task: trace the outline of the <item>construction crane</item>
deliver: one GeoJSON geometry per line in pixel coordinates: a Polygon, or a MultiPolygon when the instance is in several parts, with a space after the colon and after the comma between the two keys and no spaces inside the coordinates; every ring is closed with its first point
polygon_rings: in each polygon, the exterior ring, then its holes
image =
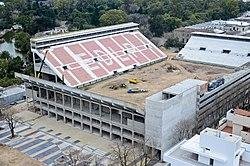
{"type": "Polygon", "coordinates": [[[42,60],[40,68],[38,74],[38,78],[40,78],[42,68],[47,55],[48,51],[49,50],[46,50],[43,60],[42,60]]]}

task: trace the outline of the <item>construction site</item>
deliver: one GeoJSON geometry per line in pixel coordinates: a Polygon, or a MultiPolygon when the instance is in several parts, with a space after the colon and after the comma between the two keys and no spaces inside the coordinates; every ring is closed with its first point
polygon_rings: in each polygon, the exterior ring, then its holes
{"type": "Polygon", "coordinates": [[[208,64],[189,62],[175,59],[176,54],[157,47],[138,31],[138,24],[128,23],[119,25],[76,32],[30,40],[34,59],[35,77],[16,73],[16,77],[21,78],[25,83],[28,100],[32,100],[39,113],[79,128],[84,132],[88,132],[110,140],[127,142],[133,145],[149,139],[145,144],[159,151],[158,155],[161,157],[161,152],[172,146],[171,136],[173,135],[173,128],[180,120],[188,118],[198,122],[195,126],[196,131],[200,131],[206,127],[212,127],[217,125],[221,117],[231,108],[249,104],[250,72],[249,68],[230,68],[208,64]]]}

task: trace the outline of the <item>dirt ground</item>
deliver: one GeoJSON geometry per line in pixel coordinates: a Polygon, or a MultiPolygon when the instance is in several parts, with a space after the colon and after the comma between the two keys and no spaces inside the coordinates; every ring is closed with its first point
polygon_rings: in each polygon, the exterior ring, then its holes
{"type": "Polygon", "coordinates": [[[168,59],[163,61],[140,69],[136,69],[132,71],[125,74],[119,75],[101,82],[95,84],[91,86],[87,87],[89,91],[111,97],[134,104],[143,109],[145,104],[145,98],[176,84],[184,80],[189,78],[198,79],[206,81],[210,81],[217,78],[221,77],[221,76],[232,72],[232,70],[225,68],[212,66],[180,61],[172,59],[175,57],[176,53],[173,53],[167,50],[164,50],[168,56],[168,59]],[[148,92],[133,94],[128,94],[127,91],[130,88],[137,88],[149,91],[148,92]],[[132,78],[137,78],[140,82],[137,84],[132,84],[127,81],[132,78]],[[111,88],[115,86],[119,86],[116,90],[111,88]],[[125,83],[126,87],[123,86],[125,83]]]}
{"type": "Polygon", "coordinates": [[[7,146],[1,145],[0,143],[0,166],[42,166],[44,165],[40,162],[27,156],[24,154],[14,149],[7,146]]]}

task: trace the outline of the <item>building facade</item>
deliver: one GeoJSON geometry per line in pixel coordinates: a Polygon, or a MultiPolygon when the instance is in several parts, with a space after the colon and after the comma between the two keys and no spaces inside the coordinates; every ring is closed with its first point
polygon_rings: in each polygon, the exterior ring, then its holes
{"type": "Polygon", "coordinates": [[[164,161],[170,164],[165,165],[178,166],[182,165],[189,166],[210,166],[208,165],[217,166],[246,166],[250,164],[250,144],[243,143],[240,136],[235,135],[208,128],[205,128],[200,134],[195,136],[188,140],[184,140],[172,148],[164,154],[164,161]]]}
{"type": "Polygon", "coordinates": [[[237,135],[241,136],[243,141],[243,142],[250,143],[250,112],[240,109],[232,109],[228,111],[225,119],[223,119],[219,127],[219,131],[220,130],[237,135]]]}

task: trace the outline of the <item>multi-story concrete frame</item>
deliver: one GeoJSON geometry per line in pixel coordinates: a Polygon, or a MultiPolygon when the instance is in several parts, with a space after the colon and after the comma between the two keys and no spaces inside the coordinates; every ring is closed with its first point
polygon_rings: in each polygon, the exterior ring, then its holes
{"type": "MultiPolygon", "coordinates": [[[[146,64],[139,68],[135,66],[134,71],[123,71],[129,73],[114,73],[115,77],[111,75],[96,81],[87,83],[86,85],[73,87],[64,84],[62,75],[57,74],[46,60],[38,55],[42,49],[49,49],[59,45],[69,44],[92,38],[95,40],[100,36],[106,36],[133,32],[138,30],[137,24],[123,24],[114,26],[53,36],[48,38],[32,39],[31,43],[33,52],[36,77],[28,76],[19,74],[15,74],[25,82],[27,89],[27,96],[33,99],[34,103],[41,113],[73,125],[87,131],[109,139],[125,141],[135,144],[146,138],[150,130],[155,130],[154,123],[158,115],[156,112],[162,112],[169,120],[176,118],[169,111],[177,110],[176,114],[180,115],[184,115],[182,108],[187,107],[188,115],[198,121],[197,128],[201,129],[205,127],[215,125],[224,114],[228,107],[232,107],[244,102],[250,96],[246,91],[250,85],[250,70],[243,70],[232,74],[233,70],[221,67],[209,66],[179,61],[175,61],[180,67],[175,68],[166,61],[159,62],[159,60],[150,63],[151,67],[146,64]],[[155,111],[146,100],[146,98],[152,96],[152,98],[164,89],[171,87],[172,90],[177,89],[174,85],[188,78],[192,80],[197,77],[201,79],[197,81],[191,81],[193,86],[185,86],[182,92],[178,91],[174,96],[170,95],[170,100],[166,95],[166,102],[162,103],[164,109],[159,108],[155,111]],[[197,85],[202,85],[207,81],[216,79],[219,77],[224,77],[226,83],[207,93],[206,88],[196,89],[197,85]],[[129,88],[139,88],[148,90],[147,92],[135,94],[131,94],[127,93],[127,89],[121,88],[120,82],[127,84],[129,88]],[[137,84],[128,84],[127,80],[133,77],[141,78],[141,82],[137,84]],[[112,85],[119,85],[118,89],[114,90],[112,85]],[[196,69],[192,71],[184,69],[189,67],[196,69]],[[191,103],[191,105],[185,105],[185,103],[191,103]],[[219,100],[222,104],[218,105],[219,100]],[[212,119],[211,116],[217,116],[212,119]]],[[[148,143],[148,145],[164,152],[171,145],[155,145],[156,140],[152,140],[153,144],[148,143]]],[[[170,131],[173,126],[169,126],[170,123],[165,122],[156,128],[161,128],[161,131],[170,131]]],[[[147,44],[142,48],[149,49],[156,48],[146,39],[147,44]]],[[[169,133],[164,133],[162,139],[170,137],[169,133]]],[[[156,100],[154,104],[158,104],[156,100]]],[[[179,120],[183,119],[180,116],[179,120]]]]}
{"type": "Polygon", "coordinates": [[[35,106],[40,109],[42,114],[45,115],[56,118],[57,121],[63,121],[66,123],[72,124],[73,126],[78,127],[84,130],[101,136],[110,139],[117,139],[127,141],[132,143],[139,142],[144,136],[144,117],[143,112],[140,113],[133,105],[103,96],[88,92],[83,91],[78,89],[74,89],[63,85],[27,76],[19,76],[28,83],[27,86],[27,93],[31,92],[30,93],[35,103],[35,106]]]}

